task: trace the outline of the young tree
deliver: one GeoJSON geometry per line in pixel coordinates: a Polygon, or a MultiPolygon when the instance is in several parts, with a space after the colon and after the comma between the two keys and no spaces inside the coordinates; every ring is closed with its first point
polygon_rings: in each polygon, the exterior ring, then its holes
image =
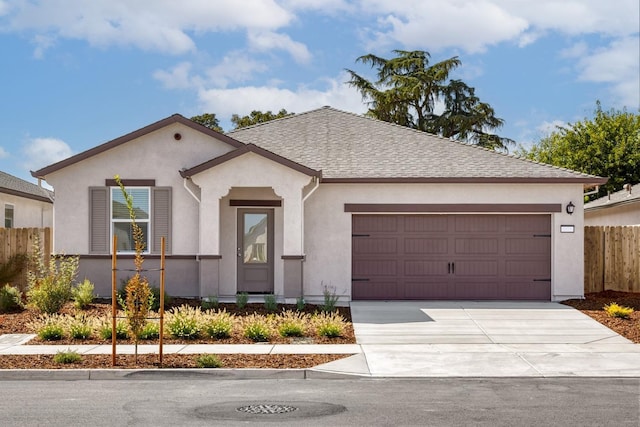
{"type": "Polygon", "coordinates": [[[237,114],[233,114],[231,118],[231,122],[235,124],[235,129],[246,127],[261,123],[267,122],[272,120],[289,116],[294,115],[294,113],[287,112],[287,109],[281,109],[278,113],[274,114],[270,110],[265,112],[254,110],[248,115],[241,117],[237,114]]]}
{"type": "Polygon", "coordinates": [[[368,115],[378,119],[447,137],[468,141],[487,148],[505,150],[512,144],[512,140],[490,133],[503,125],[503,120],[496,117],[493,109],[489,104],[482,102],[475,94],[475,89],[460,80],[450,80],[448,75],[462,63],[457,56],[430,65],[430,53],[423,51],[414,51],[394,50],[395,58],[387,59],[370,54],[359,57],[357,61],[377,69],[377,80],[373,82],[348,69],[346,70],[350,75],[349,85],[358,89],[369,106],[368,115]],[[442,106],[443,110],[441,114],[436,113],[442,106]]]}
{"type": "Polygon", "coordinates": [[[533,160],[579,171],[585,173],[609,178],[608,183],[601,187],[598,197],[605,195],[607,191],[619,191],[625,183],[635,184],[640,182],[640,114],[612,109],[604,112],[598,100],[593,119],[586,119],[561,127],[536,143],[529,149],[520,146],[515,154],[533,160]]]}

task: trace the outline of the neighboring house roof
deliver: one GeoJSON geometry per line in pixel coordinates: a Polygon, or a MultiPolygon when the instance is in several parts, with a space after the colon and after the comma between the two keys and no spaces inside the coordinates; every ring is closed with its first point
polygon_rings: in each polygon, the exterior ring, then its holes
{"type": "Polygon", "coordinates": [[[36,171],[31,172],[32,176],[43,179],[46,175],[96,155],[167,126],[175,123],[179,123],[213,137],[234,147],[240,147],[245,145],[225,135],[190,120],[179,114],[175,114],[171,116],[130,133],[63,160],[36,171]]]}
{"type": "Polygon", "coordinates": [[[39,186],[4,172],[0,171],[0,193],[3,193],[25,198],[41,201],[49,203],[53,203],[53,192],[45,189],[39,186]]]}
{"type": "Polygon", "coordinates": [[[588,184],[605,183],[606,179],[511,156],[393,124],[327,107],[232,131],[228,135],[242,142],[254,144],[312,169],[322,170],[322,182],[396,182],[400,180],[411,182],[576,182],[588,184]]]}
{"type": "Polygon", "coordinates": [[[627,204],[640,202],[640,183],[633,186],[629,185],[628,189],[624,189],[599,198],[585,204],[583,209],[586,211],[590,211],[609,208],[627,204]]]}

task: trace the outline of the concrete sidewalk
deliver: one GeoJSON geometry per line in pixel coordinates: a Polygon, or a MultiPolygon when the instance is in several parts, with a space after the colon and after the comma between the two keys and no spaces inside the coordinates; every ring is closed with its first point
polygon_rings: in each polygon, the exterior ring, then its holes
{"type": "Polygon", "coordinates": [[[357,340],[363,353],[314,368],[325,372],[338,372],[383,377],[540,377],[575,376],[640,377],[640,345],[635,344],[573,308],[561,304],[548,302],[528,302],[426,301],[416,302],[405,301],[401,302],[351,302],[351,312],[357,340]]]}

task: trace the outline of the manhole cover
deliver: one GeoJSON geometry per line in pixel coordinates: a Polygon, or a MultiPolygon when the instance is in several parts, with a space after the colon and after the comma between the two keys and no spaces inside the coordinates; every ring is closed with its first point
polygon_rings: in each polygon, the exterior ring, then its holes
{"type": "Polygon", "coordinates": [[[247,413],[252,414],[281,414],[293,412],[299,408],[293,406],[277,404],[258,404],[254,405],[243,406],[236,409],[239,412],[247,413]]]}

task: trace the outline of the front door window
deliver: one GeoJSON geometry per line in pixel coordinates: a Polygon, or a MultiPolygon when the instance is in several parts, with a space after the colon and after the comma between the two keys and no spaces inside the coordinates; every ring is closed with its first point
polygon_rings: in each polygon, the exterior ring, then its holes
{"type": "Polygon", "coordinates": [[[269,260],[269,256],[267,246],[269,236],[268,217],[267,213],[244,213],[244,223],[243,252],[244,262],[250,264],[266,264],[269,260]]]}

